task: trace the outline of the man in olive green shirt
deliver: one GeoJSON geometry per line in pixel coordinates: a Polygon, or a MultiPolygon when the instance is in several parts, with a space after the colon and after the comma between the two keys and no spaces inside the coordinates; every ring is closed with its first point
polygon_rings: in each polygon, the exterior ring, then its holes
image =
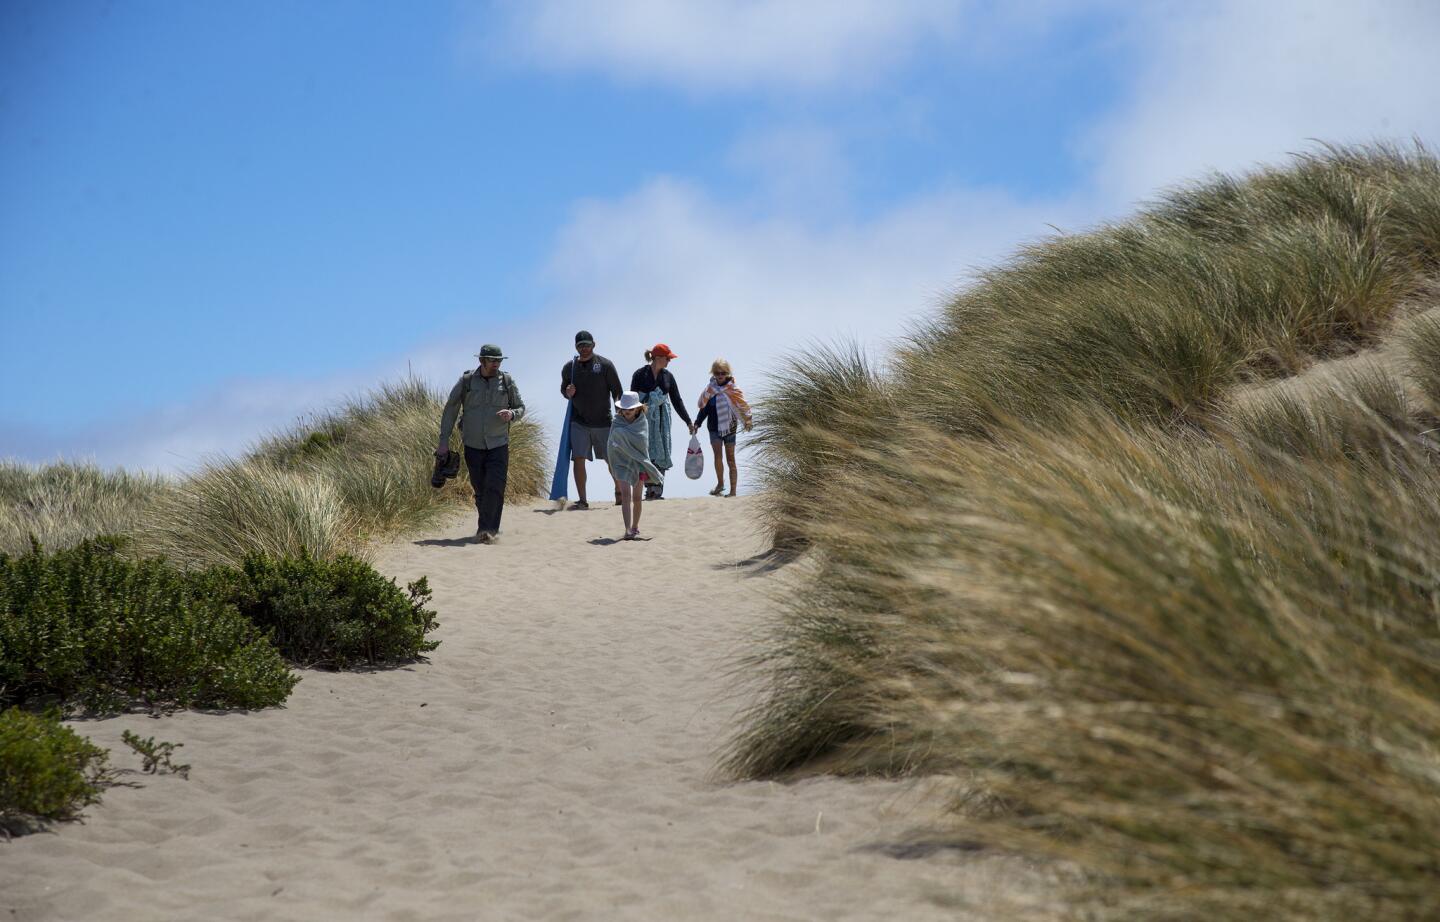
{"type": "Polygon", "coordinates": [[[524,402],[511,376],[499,369],[505,357],[497,345],[485,344],[477,355],[480,362],[478,370],[465,372],[449,394],[441,419],[439,443],[435,455],[442,459],[448,457],[450,436],[462,407],[464,411],[460,421],[465,460],[478,512],[477,542],[493,544],[499,531],[508,474],[509,432],[511,423],[522,418],[525,412],[524,402]]]}

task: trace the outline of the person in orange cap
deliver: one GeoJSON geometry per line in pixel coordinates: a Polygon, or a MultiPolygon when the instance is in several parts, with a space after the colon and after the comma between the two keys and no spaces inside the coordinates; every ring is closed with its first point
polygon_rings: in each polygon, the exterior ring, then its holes
{"type": "MultiPolygon", "coordinates": [[[[677,381],[668,369],[669,362],[679,357],[664,343],[658,343],[651,349],[644,352],[646,363],[633,373],[630,389],[638,394],[647,407],[646,415],[649,425],[649,459],[660,472],[667,472],[672,466],[671,406],[685,422],[692,435],[697,430],[679,393],[677,381]]],[[[663,499],[663,481],[647,481],[644,498],[649,501],[663,499]]]]}

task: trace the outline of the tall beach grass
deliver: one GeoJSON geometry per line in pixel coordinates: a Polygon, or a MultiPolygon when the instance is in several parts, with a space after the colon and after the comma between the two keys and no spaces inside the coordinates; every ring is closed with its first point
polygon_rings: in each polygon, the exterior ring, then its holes
{"type": "MultiPolygon", "coordinates": [[[[411,379],[387,384],[339,408],[303,419],[287,430],[267,436],[241,458],[212,458],[186,477],[166,478],[63,464],[36,469],[8,463],[0,471],[0,551],[22,552],[33,534],[47,547],[60,549],[101,533],[131,536],[136,553],[161,553],[190,565],[237,564],[252,551],[282,556],[305,554],[328,559],[342,553],[362,555],[373,540],[422,528],[474,499],[464,475],[436,491],[429,482],[443,398],[423,382],[411,379]]],[[[547,477],[543,435],[538,425],[525,419],[513,426],[507,500],[515,502],[539,496],[547,477]]]]}
{"type": "Polygon", "coordinates": [[[1082,872],[1054,914],[1124,919],[1427,918],[1440,914],[1440,518],[1440,336],[1431,277],[1440,263],[1440,168],[1426,151],[1327,149],[1289,165],[1173,191],[1129,222],[1036,244],[953,299],[878,370],[856,350],[829,347],[794,356],[766,402],[776,423],[759,440],[770,493],[761,501],[777,542],[809,550],[805,569],[748,665],[761,690],[725,762],[743,778],[821,771],[860,774],[938,773],[953,782],[936,837],[1052,859],[1082,872]]]}
{"type": "Polygon", "coordinates": [[[93,465],[62,462],[36,467],[0,460],[0,553],[20,554],[29,548],[32,537],[46,547],[65,548],[99,534],[130,534],[136,531],[149,509],[174,487],[171,480],[142,472],[108,471],[93,465]]]}

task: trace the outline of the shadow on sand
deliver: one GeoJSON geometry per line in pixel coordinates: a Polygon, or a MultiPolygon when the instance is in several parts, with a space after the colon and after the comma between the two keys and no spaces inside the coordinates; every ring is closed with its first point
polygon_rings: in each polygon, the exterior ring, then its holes
{"type": "Polygon", "coordinates": [[[477,543],[474,536],[466,536],[459,538],[440,538],[424,539],[413,541],[412,544],[416,546],[447,547],[458,547],[471,545],[477,543]]]}
{"type": "Polygon", "coordinates": [[[793,562],[801,555],[795,551],[779,548],[772,548],[751,557],[731,563],[719,563],[711,564],[712,569],[717,570],[735,569],[747,576],[757,576],[777,570],[793,562]]]}
{"type": "Polygon", "coordinates": [[[982,843],[967,841],[945,842],[920,840],[907,842],[882,842],[859,846],[855,851],[881,854],[891,858],[902,860],[916,860],[943,853],[970,853],[987,851],[982,843]]]}

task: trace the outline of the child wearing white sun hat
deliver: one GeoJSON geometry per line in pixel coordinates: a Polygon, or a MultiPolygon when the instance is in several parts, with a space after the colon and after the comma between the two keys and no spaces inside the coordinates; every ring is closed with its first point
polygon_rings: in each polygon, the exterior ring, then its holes
{"type": "Polygon", "coordinates": [[[664,475],[649,459],[648,441],[649,425],[645,417],[646,407],[637,391],[625,391],[615,405],[617,415],[611,426],[607,447],[608,458],[612,474],[619,485],[621,493],[621,506],[625,529],[624,540],[640,540],[639,526],[645,482],[663,483],[664,475]]]}

